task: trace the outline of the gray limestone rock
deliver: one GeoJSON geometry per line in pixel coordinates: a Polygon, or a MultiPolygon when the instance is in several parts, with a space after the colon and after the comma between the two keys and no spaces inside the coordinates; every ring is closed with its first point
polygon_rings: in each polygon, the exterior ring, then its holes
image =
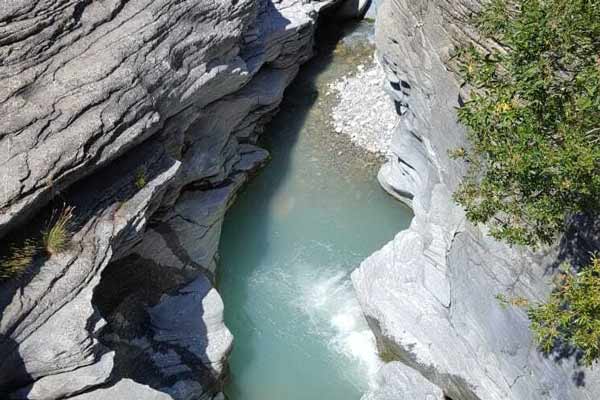
{"type": "MultiPolygon", "coordinates": [[[[112,373],[113,356],[104,356],[109,350],[98,341],[98,334],[105,324],[92,303],[92,297],[103,271],[113,256],[141,237],[148,218],[160,203],[163,195],[181,164],[159,151],[152,151],[152,142],[140,148],[144,153],[115,162],[113,172],[121,174],[116,177],[102,173],[96,174],[61,196],[74,206],[77,221],[71,245],[66,251],[53,255],[39,255],[27,275],[18,280],[3,281],[0,291],[2,299],[2,314],[0,320],[0,386],[2,392],[14,390],[13,398],[57,398],[77,393],[106,381],[112,373]],[[135,171],[143,163],[148,173],[148,183],[140,191],[135,188],[135,171]]],[[[39,223],[33,223],[30,229],[39,230],[39,223]]]]}
{"type": "Polygon", "coordinates": [[[53,2],[13,2],[0,9],[0,110],[6,118],[0,120],[0,235],[6,243],[0,257],[29,237],[38,239],[50,216],[63,202],[76,207],[76,225],[70,249],[50,257],[40,252],[22,278],[0,282],[0,396],[20,399],[95,398],[183,399],[220,397],[231,336],[223,324],[222,303],[213,286],[220,228],[225,211],[246,177],[267,160],[269,154],[253,145],[266,122],[276,110],[286,88],[302,64],[312,56],[315,25],[320,12],[340,1],[276,0],[109,0],[105,1],[61,0],[53,2]],[[169,313],[183,307],[187,313],[169,313]]]}
{"type": "MultiPolygon", "coordinates": [[[[502,307],[496,298],[497,293],[541,302],[548,293],[553,271],[561,254],[556,248],[533,252],[499,243],[487,236],[484,227],[474,227],[466,221],[463,210],[452,201],[452,194],[465,171],[465,165],[448,157],[448,150],[467,145],[464,130],[457,122],[456,111],[463,95],[450,61],[452,49],[461,44],[475,41],[481,45],[491,45],[479,39],[469,23],[469,16],[481,6],[478,0],[432,1],[384,0],[379,9],[376,31],[378,49],[387,77],[387,88],[401,118],[393,139],[391,157],[378,175],[383,188],[412,206],[415,216],[410,228],[363,262],[352,278],[360,303],[377,338],[380,351],[414,369],[454,400],[489,400],[594,399],[600,396],[600,382],[597,371],[580,367],[572,353],[556,354],[546,357],[540,353],[533,342],[524,310],[502,307]]],[[[388,392],[402,393],[402,384],[388,379],[388,392]]]]}
{"type": "Polygon", "coordinates": [[[240,46],[244,32],[256,17],[256,1],[192,1],[148,0],[91,2],[82,0],[63,0],[52,2],[36,2],[29,6],[3,8],[1,19],[10,22],[2,27],[0,78],[1,115],[10,115],[0,122],[0,178],[5,186],[0,195],[0,234],[21,222],[50,199],[52,190],[61,190],[113,160],[160,130],[168,119],[193,104],[208,104],[242,87],[251,77],[247,64],[240,55],[240,46]]]}
{"type": "Polygon", "coordinates": [[[379,381],[376,388],[369,393],[363,396],[362,400],[444,400],[444,395],[441,389],[430,382],[413,369],[399,362],[391,362],[382,367],[379,373],[379,381]]]}
{"type": "Polygon", "coordinates": [[[95,386],[105,383],[112,370],[114,363],[114,352],[107,352],[95,363],[79,368],[76,374],[71,374],[68,372],[44,376],[30,385],[16,391],[11,397],[17,399],[24,398],[32,400],[51,400],[57,397],[57,393],[70,395],[95,386]]]}
{"type": "Polygon", "coordinates": [[[123,379],[114,385],[109,387],[99,389],[72,397],[75,400],[104,400],[108,399],[113,400],[141,399],[148,400],[173,400],[173,398],[169,395],[153,389],[148,386],[139,384],[130,379],[123,379]]]}
{"type": "MultiPolygon", "coordinates": [[[[224,305],[219,295],[205,275],[201,274],[196,280],[172,295],[165,295],[158,304],[149,310],[151,325],[154,332],[153,340],[159,343],[163,342],[169,346],[182,347],[202,361],[205,366],[210,366],[218,376],[224,371],[227,356],[231,349],[233,338],[223,321],[224,305]]],[[[164,365],[158,368],[165,369],[164,365]]]]}
{"type": "MultiPolygon", "coordinates": [[[[170,121],[182,113],[188,129],[206,106],[240,89],[247,84],[266,62],[278,69],[296,67],[311,56],[315,21],[319,11],[340,1],[270,0],[183,0],[112,0],[97,2],[82,0],[61,0],[53,2],[15,3],[0,10],[0,60],[0,113],[5,116],[0,122],[0,181],[4,182],[0,196],[0,236],[29,218],[53,197],[53,191],[61,190],[108,164],[146,139],[167,129],[170,121]]],[[[279,84],[273,84],[274,91],[283,90],[279,84]]]]}

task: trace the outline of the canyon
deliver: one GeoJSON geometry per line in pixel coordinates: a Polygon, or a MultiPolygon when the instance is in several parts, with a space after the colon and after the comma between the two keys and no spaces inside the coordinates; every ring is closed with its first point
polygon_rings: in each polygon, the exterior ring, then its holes
{"type": "MultiPolygon", "coordinates": [[[[10,399],[223,399],[234,338],[224,321],[225,307],[218,284],[236,268],[218,269],[230,256],[220,252],[232,245],[221,243],[223,223],[241,188],[269,162],[269,152],[260,146],[260,135],[272,133],[269,124],[281,106],[285,91],[314,52],[317,26],[341,29],[344,19],[375,16],[375,44],[384,86],[397,115],[386,162],[379,171],[378,182],[391,196],[411,207],[414,214],[409,229],[398,228],[396,237],[362,261],[352,257],[352,299],[371,332],[384,365],[378,368],[376,382],[364,389],[363,400],[422,399],[596,399],[600,394],[598,371],[580,366],[572,351],[544,356],[533,344],[525,311],[501,306],[495,296],[501,292],[539,302],[549,293],[558,262],[597,248],[597,222],[577,221],[586,228],[569,231],[556,246],[537,251],[507,246],[488,237],[484,228],[471,225],[451,197],[465,171],[465,164],[449,158],[447,150],[467,145],[464,128],[456,122],[456,109],[467,96],[452,67],[454,50],[463,45],[494,46],[480,38],[468,19],[481,8],[480,0],[345,0],[62,0],[0,3],[0,181],[0,235],[2,260],[30,241],[41,241],[42,232],[63,207],[73,207],[72,244],[61,253],[36,252],[26,272],[0,283],[0,397],[10,399]]],[[[239,204],[248,215],[255,206],[239,204]]],[[[229,229],[242,231],[233,220],[229,229]]],[[[294,103],[283,110],[295,111],[294,103]]]]}

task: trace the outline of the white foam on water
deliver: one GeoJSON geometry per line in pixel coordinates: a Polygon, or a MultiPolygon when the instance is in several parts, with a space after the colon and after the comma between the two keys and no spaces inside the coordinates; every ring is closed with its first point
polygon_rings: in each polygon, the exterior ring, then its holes
{"type": "Polygon", "coordinates": [[[333,351],[347,360],[349,368],[344,372],[352,382],[361,386],[371,386],[375,385],[377,371],[383,364],[378,355],[374,336],[368,326],[352,287],[349,272],[341,268],[322,267],[318,269],[313,266],[298,266],[305,272],[298,275],[298,288],[301,294],[297,300],[297,306],[311,321],[312,334],[316,334],[322,337],[333,351]]]}
{"type": "MultiPolygon", "coordinates": [[[[270,315],[277,312],[274,308],[283,303],[299,312],[294,315],[289,315],[288,319],[296,320],[289,324],[291,330],[285,329],[280,332],[281,336],[303,334],[317,338],[325,344],[330,351],[329,357],[347,381],[361,390],[365,390],[375,385],[377,372],[383,363],[378,356],[375,339],[366,321],[354,292],[350,278],[350,269],[337,266],[316,266],[306,260],[307,252],[322,251],[330,254],[335,251],[332,245],[312,242],[310,247],[300,246],[291,254],[274,261],[270,269],[266,270],[259,268],[253,271],[248,280],[250,286],[262,289],[253,290],[254,294],[268,300],[260,302],[263,314],[270,315]]],[[[278,324],[276,320],[265,317],[261,324],[269,323],[278,324]]],[[[300,341],[293,341],[299,345],[304,342],[300,341]]],[[[280,327],[274,331],[279,332],[280,327]]]]}

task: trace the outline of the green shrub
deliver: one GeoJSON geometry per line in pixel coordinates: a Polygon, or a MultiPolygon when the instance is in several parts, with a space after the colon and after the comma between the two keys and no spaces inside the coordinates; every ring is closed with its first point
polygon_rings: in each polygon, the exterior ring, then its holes
{"type": "Polygon", "coordinates": [[[147,182],[147,176],[145,168],[141,167],[136,171],[135,183],[136,189],[140,190],[146,186],[147,182]]]}
{"type": "Polygon", "coordinates": [[[547,303],[533,306],[529,309],[529,315],[533,332],[542,349],[546,352],[551,352],[558,343],[563,343],[581,351],[583,355],[583,360],[586,364],[590,365],[600,357],[600,258],[594,257],[590,265],[584,268],[576,274],[567,269],[560,277],[560,282],[547,303]]]}
{"type": "Polygon", "coordinates": [[[516,244],[551,243],[564,228],[566,219],[574,213],[583,212],[597,214],[600,209],[600,2],[591,0],[493,0],[478,18],[478,24],[483,34],[503,44],[505,50],[495,50],[489,53],[473,47],[459,51],[460,70],[471,90],[469,100],[458,112],[460,122],[468,128],[472,148],[455,150],[453,155],[469,162],[471,168],[455,195],[457,202],[464,206],[468,218],[476,223],[487,223],[494,237],[516,244]]]}
{"type": "Polygon", "coordinates": [[[66,250],[71,242],[72,234],[73,212],[73,207],[65,206],[57,213],[53,217],[47,229],[43,233],[43,242],[46,252],[51,255],[60,253],[66,250]]]}

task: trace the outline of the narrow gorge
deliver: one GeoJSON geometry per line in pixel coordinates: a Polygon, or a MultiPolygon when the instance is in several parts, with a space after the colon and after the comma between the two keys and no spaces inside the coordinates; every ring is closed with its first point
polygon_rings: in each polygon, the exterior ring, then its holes
{"type": "Polygon", "coordinates": [[[301,69],[297,78],[287,90],[279,111],[263,134],[263,143],[273,158],[244,189],[226,216],[221,241],[217,287],[225,303],[225,322],[236,338],[230,361],[231,380],[226,392],[230,399],[258,400],[271,398],[300,399],[315,398],[340,399],[359,398],[372,384],[380,365],[374,340],[353,292],[349,274],[361,261],[388,241],[400,230],[409,226],[411,212],[380,189],[375,178],[380,159],[352,145],[346,137],[334,133],[330,125],[330,116],[337,97],[328,87],[343,75],[354,75],[360,63],[373,64],[372,49],[367,42],[372,30],[371,24],[348,26],[340,33],[341,25],[336,24],[335,29],[323,26],[317,36],[316,56],[301,69]],[[345,32],[346,39],[336,43],[338,37],[345,32]]]}
{"type": "Polygon", "coordinates": [[[600,397],[599,371],[582,365],[574,352],[542,354],[533,340],[526,311],[499,303],[498,293],[540,302],[550,293],[559,263],[600,249],[600,227],[596,220],[578,220],[556,244],[536,251],[491,239],[484,227],[471,224],[452,196],[466,172],[465,162],[450,158],[448,151],[468,144],[465,128],[457,122],[456,111],[468,96],[453,61],[457,48],[471,44],[484,48],[498,45],[480,37],[471,20],[484,4],[482,0],[12,0],[0,2],[0,310],[0,399],[297,400],[506,400],[595,400],[600,397]]]}

